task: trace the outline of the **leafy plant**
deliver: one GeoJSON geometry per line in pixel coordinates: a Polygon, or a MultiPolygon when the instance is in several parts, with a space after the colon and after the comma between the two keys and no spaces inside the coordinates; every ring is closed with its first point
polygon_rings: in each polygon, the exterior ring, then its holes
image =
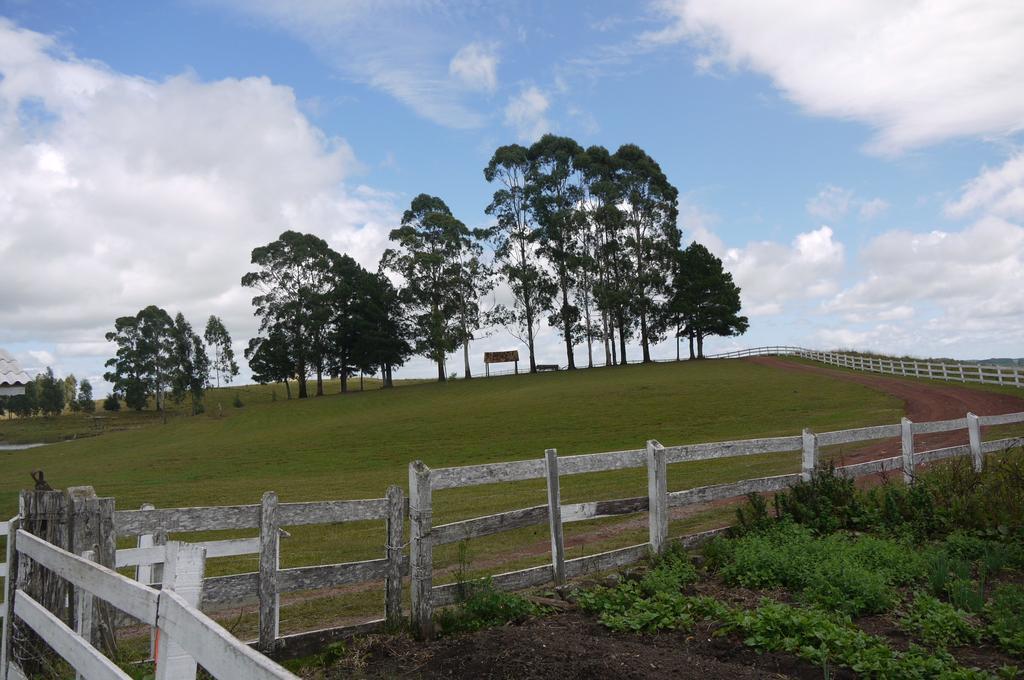
{"type": "Polygon", "coordinates": [[[979,642],[981,631],[970,619],[967,613],[924,593],[917,593],[900,621],[900,627],[931,646],[945,648],[951,645],[956,645],[979,642]]]}
{"type": "Polygon", "coordinates": [[[955,578],[947,585],[947,591],[950,603],[956,608],[975,613],[982,611],[985,604],[983,579],[977,582],[970,579],[960,578],[955,578]]]}
{"type": "Polygon", "coordinates": [[[468,597],[454,607],[441,611],[437,617],[444,632],[449,633],[471,632],[483,628],[521,622],[530,617],[546,613],[546,609],[531,602],[518,595],[497,590],[489,579],[470,585],[468,597]]]}
{"type": "Polygon", "coordinates": [[[1004,650],[1013,655],[1024,658],[1024,587],[1017,585],[1003,585],[995,590],[990,603],[986,606],[985,615],[990,622],[988,631],[1004,650]]]}

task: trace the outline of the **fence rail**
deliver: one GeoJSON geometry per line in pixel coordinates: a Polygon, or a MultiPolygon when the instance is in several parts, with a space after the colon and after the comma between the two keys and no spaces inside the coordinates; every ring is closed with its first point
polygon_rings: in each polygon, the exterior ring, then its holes
{"type": "Polygon", "coordinates": [[[5,622],[0,670],[5,678],[26,678],[12,640],[14,626],[27,626],[48,646],[75,669],[78,677],[93,680],[125,680],[131,677],[100,651],[92,629],[93,598],[99,599],[161,632],[161,649],[156,659],[155,677],[159,680],[186,680],[195,678],[198,662],[214,677],[229,679],[244,677],[254,680],[289,680],[297,677],[238,640],[195,607],[195,601],[201,588],[205,549],[193,545],[169,543],[167,547],[172,555],[168,568],[170,581],[161,591],[139,583],[95,562],[62,549],[20,528],[15,520],[9,539],[18,570],[6,587],[12,606],[5,622]],[[31,596],[29,573],[34,565],[45,568],[75,588],[79,606],[76,631],[31,596]]]}
{"type": "MultiPolygon", "coordinates": [[[[525,527],[549,523],[552,544],[550,564],[497,574],[489,579],[494,588],[512,590],[549,583],[561,584],[567,578],[637,562],[652,551],[659,552],[668,540],[668,508],[738,497],[754,492],[769,493],[782,491],[802,479],[809,480],[819,466],[822,447],[900,437],[900,456],[837,467],[837,474],[850,477],[901,471],[905,482],[912,484],[917,466],[956,456],[971,456],[974,469],[981,470],[984,454],[1002,450],[1020,441],[1012,438],[982,441],[982,426],[1024,423],[1024,413],[979,417],[969,413],[964,418],[917,423],[904,418],[900,423],[818,433],[805,429],[800,435],[672,446],[667,447],[651,439],[643,449],[559,457],[553,449],[545,452],[545,458],[467,466],[432,469],[420,460],[409,464],[411,543],[412,621],[419,636],[431,636],[434,608],[456,602],[463,590],[463,584],[433,585],[433,547],[525,527]],[[548,503],[432,526],[434,492],[463,487],[538,479],[547,480],[548,503]],[[675,463],[780,452],[801,452],[800,472],[672,491],[667,490],[667,466],[675,463]],[[562,525],[575,521],[647,511],[650,540],[642,544],[575,559],[566,560],[562,525]],[[648,496],[562,505],[560,495],[561,476],[631,468],[648,469],[648,496]],[[966,430],[970,444],[916,452],[914,435],[966,430]]],[[[714,530],[686,540],[693,545],[716,534],[714,530]]]]}
{"type": "Polygon", "coordinates": [[[849,369],[910,377],[969,383],[992,384],[1024,387],[1024,367],[986,363],[956,362],[951,363],[935,361],[881,357],[837,352],[827,352],[792,346],[767,346],[708,355],[707,359],[721,359],[757,356],[794,356],[849,369]]]}

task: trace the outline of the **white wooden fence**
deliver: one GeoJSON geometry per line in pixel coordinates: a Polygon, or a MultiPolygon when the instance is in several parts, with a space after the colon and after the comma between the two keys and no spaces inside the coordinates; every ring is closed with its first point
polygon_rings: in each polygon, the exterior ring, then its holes
{"type": "Polygon", "coordinates": [[[1024,387],[1024,367],[1006,365],[957,362],[951,363],[927,360],[902,359],[834,352],[826,352],[791,346],[767,346],[710,355],[706,358],[717,359],[780,355],[795,356],[845,368],[893,375],[970,383],[993,384],[1024,387]]]}
{"type": "Polygon", "coordinates": [[[3,628],[3,644],[0,659],[0,679],[21,680],[27,676],[18,663],[17,648],[12,642],[16,620],[36,633],[42,641],[74,668],[78,677],[90,680],[130,680],[130,676],[92,644],[92,600],[97,599],[158,630],[161,649],[156,656],[156,680],[193,680],[199,664],[216,679],[283,680],[297,677],[266,657],[246,646],[195,607],[202,585],[206,549],[198,546],[173,542],[164,547],[167,581],[163,589],[157,590],[121,575],[115,571],[55,546],[36,536],[18,528],[20,520],[16,518],[11,525],[7,551],[11,568],[5,587],[9,605],[3,628]],[[24,577],[33,563],[49,570],[73,586],[77,596],[77,624],[74,630],[32,597],[25,589],[27,581],[24,577]]]}
{"type": "MultiPolygon", "coordinates": [[[[650,440],[643,449],[559,457],[554,449],[546,451],[543,458],[500,463],[432,469],[419,460],[409,466],[412,622],[419,635],[429,637],[432,633],[434,608],[456,602],[463,584],[433,585],[433,547],[529,526],[548,523],[551,537],[551,564],[492,575],[491,584],[500,590],[513,590],[546,584],[637,562],[653,551],[661,551],[668,539],[669,508],[741,496],[753,492],[779,492],[801,479],[808,480],[818,465],[820,447],[901,437],[901,455],[837,468],[837,473],[851,477],[902,470],[905,482],[913,482],[915,466],[954,456],[971,455],[975,469],[980,470],[984,455],[1015,444],[1015,438],[983,442],[981,427],[1024,422],[1024,413],[979,417],[969,413],[965,418],[916,424],[905,418],[900,423],[821,433],[804,430],[800,435],[736,441],[669,446],[650,440]],[[434,492],[448,489],[546,478],[548,503],[435,526],[432,522],[434,492]],[[801,472],[674,491],[667,490],[667,465],[728,457],[801,451],[801,472]],[[575,559],[566,559],[562,528],[566,523],[648,510],[649,540],[644,543],[575,559]],[[626,469],[647,468],[648,490],[647,496],[562,505],[559,482],[562,476],[626,469]],[[969,444],[919,452],[914,449],[914,435],[968,429],[969,444]]],[[[683,538],[684,545],[695,545],[722,530],[716,530],[683,538]]]]}

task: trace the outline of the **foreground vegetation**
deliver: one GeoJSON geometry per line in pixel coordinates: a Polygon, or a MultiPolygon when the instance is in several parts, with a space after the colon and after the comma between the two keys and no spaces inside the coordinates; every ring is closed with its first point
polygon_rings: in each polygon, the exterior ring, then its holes
{"type": "MultiPolygon", "coordinates": [[[[864,492],[825,469],[814,479],[776,497],[771,510],[763,497],[751,496],[728,536],[715,539],[704,549],[699,568],[687,553],[675,546],[653,562],[647,571],[630,572],[616,584],[585,588],[573,597],[581,608],[613,632],[645,634],[662,631],[705,632],[713,636],[727,636],[756,651],[789,654],[822,668],[827,678],[833,669],[846,668],[863,677],[958,678],[1020,677],[1024,656],[1024,451],[1020,448],[989,457],[983,472],[977,475],[966,460],[951,460],[923,473],[912,488],[892,483],[864,492]]],[[[441,620],[454,633],[475,629],[472,622],[506,623],[545,613],[516,595],[497,594],[485,586],[441,620]]]]}

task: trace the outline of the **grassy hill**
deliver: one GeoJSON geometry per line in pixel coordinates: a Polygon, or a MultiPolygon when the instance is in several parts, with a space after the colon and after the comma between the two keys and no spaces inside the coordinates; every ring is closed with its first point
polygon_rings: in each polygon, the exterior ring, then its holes
{"type": "MultiPolygon", "coordinates": [[[[408,462],[418,458],[435,467],[541,457],[547,447],[566,455],[642,447],[648,438],[674,444],[799,433],[803,426],[823,430],[896,422],[903,411],[900,401],[852,383],[734,361],[719,361],[625,367],[400,386],[339,395],[333,384],[327,397],[285,401],[283,389],[255,386],[214,391],[208,398],[208,414],[171,417],[165,425],[152,416],[128,415],[109,424],[127,429],[23,451],[0,452],[0,516],[14,514],[18,490],[31,484],[29,471],[42,467],[55,488],[90,483],[102,496],[115,496],[118,508],[134,508],[147,501],[160,507],[257,503],[265,490],[275,490],[283,501],[380,497],[391,482],[406,486],[408,462]],[[231,407],[236,392],[245,406],[231,407]]],[[[384,537],[378,522],[351,525],[295,528],[281,547],[284,567],[378,557],[384,537]]],[[[543,480],[435,493],[435,523],[546,502],[543,480]]],[[[501,564],[510,568],[544,561],[547,527],[535,527],[473,541],[468,554],[452,544],[434,553],[439,567],[468,561],[471,569],[482,569],[519,550],[521,557],[501,564]]],[[[670,469],[670,488],[675,489],[798,470],[800,457],[794,453],[675,465],[670,469]]],[[[646,494],[646,473],[641,469],[570,477],[563,481],[563,503],[646,494]]],[[[573,557],[643,540],[643,525],[630,525],[628,531],[604,531],[631,518],[613,518],[566,525],[566,539],[573,557]]],[[[378,609],[377,595],[353,595],[320,604],[298,603],[283,615],[286,631],[290,621],[337,618],[339,610],[353,616],[378,609]]],[[[210,575],[255,569],[255,557],[211,560],[210,575]]],[[[681,520],[697,527],[708,518],[681,520]]]]}

